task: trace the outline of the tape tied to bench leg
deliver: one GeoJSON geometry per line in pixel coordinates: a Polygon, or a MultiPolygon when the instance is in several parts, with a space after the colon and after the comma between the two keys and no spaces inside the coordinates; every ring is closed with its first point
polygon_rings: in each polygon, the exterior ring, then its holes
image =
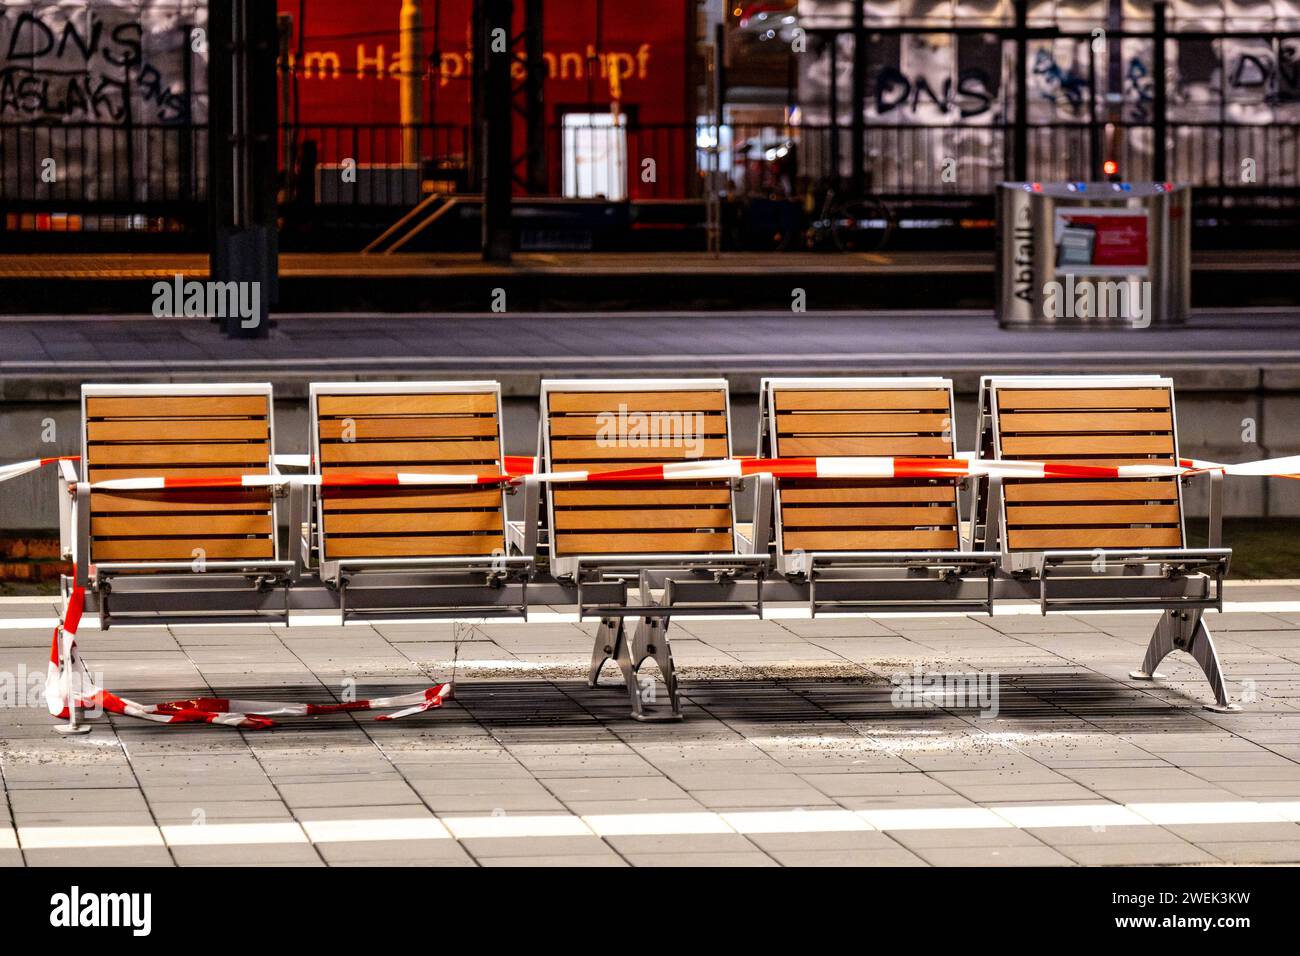
{"type": "Polygon", "coordinates": [[[245,729],[264,729],[275,725],[274,717],[311,716],[349,712],[397,709],[394,713],[376,715],[375,720],[390,721],[439,708],[453,696],[453,682],[444,682],[410,693],[352,701],[320,704],[231,698],[203,697],[152,704],[144,704],[121,697],[97,686],[81,658],[76,643],[76,634],[84,610],[85,592],[77,586],[70,596],[62,624],[56,627],[53,637],[46,688],[47,707],[52,717],[68,719],[70,702],[89,712],[108,712],[167,724],[206,723],[245,729]],[[60,632],[66,645],[66,668],[60,650],[60,632]]]}

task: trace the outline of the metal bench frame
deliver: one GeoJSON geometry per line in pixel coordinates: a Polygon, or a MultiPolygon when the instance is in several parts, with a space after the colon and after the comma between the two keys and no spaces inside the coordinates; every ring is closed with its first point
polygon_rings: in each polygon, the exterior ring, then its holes
{"type": "MultiPolygon", "coordinates": [[[[955,495],[959,550],[873,552],[852,550],[816,552],[786,551],[783,542],[783,516],[779,483],[771,497],[776,576],[766,581],[767,600],[806,603],[813,618],[820,612],[853,612],[962,611],[992,613],[997,557],[969,548],[963,532],[963,501],[969,481],[962,481],[955,495]]],[[[777,449],[776,390],[942,389],[947,391],[950,428],[956,422],[951,380],[940,378],[822,378],[766,378],[761,381],[757,446],[760,456],[772,456],[777,449]]]]}
{"type": "Polygon", "coordinates": [[[191,561],[116,561],[92,563],[91,534],[91,495],[87,449],[87,397],[262,395],[267,396],[269,444],[268,468],[271,475],[279,474],[272,457],[275,444],[274,409],[270,384],[231,384],[209,385],[83,385],[81,399],[81,460],[80,473],[68,461],[60,462],[61,551],[74,565],[74,576],[60,582],[65,598],[74,584],[86,589],[86,608],[99,614],[100,629],[108,630],[115,617],[142,623],[183,623],[270,617],[288,623],[291,608],[290,589],[302,570],[299,561],[281,559],[278,516],[281,501],[287,499],[291,516],[305,512],[300,488],[274,490],[270,497],[274,558],[266,559],[204,561],[197,566],[191,561]]]}
{"type": "MultiPolygon", "coordinates": [[[[735,614],[762,616],[763,583],[770,561],[765,548],[759,552],[754,542],[767,540],[768,531],[756,512],[756,533],[749,541],[736,529],[736,496],[740,486],[751,480],[770,495],[770,477],[732,480],[730,498],[733,552],[713,554],[677,554],[655,553],[557,557],[554,550],[555,507],[553,494],[547,494],[546,526],[551,532],[550,572],[558,588],[569,594],[581,620],[598,617],[600,624],[593,647],[587,685],[595,687],[606,660],[616,662],[628,691],[632,718],[643,721],[682,719],[680,694],[668,634],[671,618],[677,614],[704,615],[735,614]],[[656,660],[669,695],[669,714],[652,714],[645,705],[653,701],[653,684],[641,680],[640,667],[648,657],[656,660]],[[626,619],[638,619],[632,634],[627,634],[626,619]],[[638,602],[630,603],[629,588],[636,585],[638,602]]],[[[712,390],[722,391],[727,425],[727,457],[731,455],[731,417],[729,389],[722,379],[583,379],[542,381],[539,420],[539,460],[544,471],[551,471],[553,461],[549,423],[549,396],[555,392],[626,392],[712,390]]]]}
{"type": "MultiPolygon", "coordinates": [[[[321,584],[336,597],[341,623],[389,614],[436,618],[473,617],[528,617],[529,585],[535,574],[536,534],[539,495],[537,479],[529,475],[521,484],[525,517],[522,527],[533,530],[533,536],[518,537],[518,553],[510,554],[512,538],[505,521],[507,496],[518,493],[514,484],[501,487],[502,553],[482,556],[444,556],[329,559],[324,522],[324,501],[318,488],[307,499],[311,523],[299,541],[304,565],[316,569],[321,584]],[[349,603],[349,596],[364,597],[365,606],[349,603]]],[[[503,455],[504,422],[498,381],[403,382],[311,383],[309,391],[309,420],[312,475],[321,474],[319,398],[326,395],[423,394],[453,394],[491,392],[495,393],[498,454],[503,455]]],[[[427,488],[472,486],[431,486],[427,488]]]]}
{"type": "MultiPolygon", "coordinates": [[[[1150,640],[1141,669],[1129,673],[1133,679],[1160,679],[1155,667],[1173,650],[1184,650],[1194,658],[1210,684],[1216,701],[1206,709],[1222,712],[1241,709],[1229,701],[1221,662],[1203,615],[1207,609],[1223,610],[1223,585],[1232,551],[1222,547],[1222,474],[1211,472],[1208,548],[1099,548],[1091,550],[1011,550],[1006,539],[1006,500],[1001,477],[986,480],[983,539],[985,550],[999,554],[1008,595],[1019,585],[1038,600],[1042,614],[1086,610],[1157,610],[1164,611],[1150,640]]],[[[1054,388],[1157,387],[1169,389],[1175,461],[1179,455],[1173,380],[1158,375],[1086,376],[991,376],[983,376],[979,401],[981,457],[990,449],[996,454],[1000,441],[997,389],[1005,388],[1054,388]]],[[[1185,519],[1181,493],[1178,499],[1180,532],[1185,539],[1185,519]]]]}

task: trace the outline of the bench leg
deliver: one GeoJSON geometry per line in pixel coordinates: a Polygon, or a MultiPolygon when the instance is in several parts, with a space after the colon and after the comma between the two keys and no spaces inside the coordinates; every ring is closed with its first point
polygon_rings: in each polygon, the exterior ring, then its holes
{"type": "Polygon", "coordinates": [[[1199,609],[1189,610],[1170,609],[1164,612],[1152,636],[1141,669],[1130,673],[1132,679],[1159,679],[1164,677],[1155,670],[1164,658],[1175,650],[1182,650],[1190,654],[1200,666],[1210,685],[1215,697],[1215,705],[1205,705],[1208,710],[1224,712],[1241,710],[1240,705],[1230,703],[1226,691],[1226,683],[1217,651],[1203,618],[1203,611],[1199,609]]]}
{"type": "Polygon", "coordinates": [[[640,618],[632,636],[625,644],[628,666],[624,670],[632,707],[632,718],[643,721],[660,720],[679,720],[683,717],[677,680],[667,633],[670,622],[666,616],[640,618]],[[670,712],[666,714],[650,714],[644,704],[654,701],[654,680],[649,680],[642,686],[639,670],[642,663],[647,657],[655,660],[662,674],[669,698],[670,712]]]}
{"type": "Polygon", "coordinates": [[[68,692],[66,700],[68,715],[68,723],[55,725],[56,732],[66,735],[78,735],[90,733],[92,729],[91,724],[79,720],[77,699],[80,688],[80,674],[74,670],[74,664],[71,652],[72,642],[60,626],[57,630],[57,645],[63,676],[68,692]]]}
{"type": "Polygon", "coordinates": [[[619,618],[602,618],[595,638],[587,682],[589,687],[597,686],[600,673],[607,660],[618,660],[621,647],[625,640],[623,618],[619,618]]]}

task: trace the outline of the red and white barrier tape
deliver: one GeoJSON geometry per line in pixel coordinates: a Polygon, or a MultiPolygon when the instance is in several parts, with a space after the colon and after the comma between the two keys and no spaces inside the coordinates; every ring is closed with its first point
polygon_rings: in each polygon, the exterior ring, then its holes
{"type": "Polygon", "coordinates": [[[83,588],[75,587],[69,600],[62,624],[56,628],[52,642],[46,687],[47,705],[51,716],[67,719],[71,701],[82,709],[114,713],[167,724],[208,723],[247,729],[263,729],[274,725],[273,717],[302,716],[399,708],[395,713],[378,715],[375,720],[394,720],[440,707],[454,695],[451,682],[441,683],[413,693],[339,703],[319,704],[222,698],[198,698],[147,705],[123,698],[97,686],[81,659],[75,638],[84,609],[85,595],[83,588]],[[65,669],[59,653],[59,630],[68,644],[70,667],[65,669]]]}
{"type": "MultiPolygon", "coordinates": [[[[333,473],[325,475],[244,475],[205,477],[142,477],[104,480],[90,484],[91,489],[125,491],[275,487],[294,485],[327,488],[461,485],[479,485],[515,482],[528,475],[547,483],[618,482],[653,482],[732,479],[762,474],[780,478],[859,479],[905,479],[991,477],[1018,479],[1083,479],[1177,477],[1215,471],[1234,476],[1300,478],[1300,455],[1232,465],[1181,458],[1178,465],[1140,464],[1114,465],[1089,465],[1064,462],[1020,461],[975,458],[853,457],[761,458],[749,457],[648,465],[595,473],[588,470],[536,472],[536,459],[523,456],[506,456],[503,470],[474,474],[391,472],[374,474],[333,473]]],[[[0,481],[33,471],[50,462],[73,459],[49,458],[0,467],[0,481]]]]}
{"type": "Polygon", "coordinates": [[[36,459],[5,465],[0,465],[0,483],[37,470],[47,465],[62,461],[80,461],[80,456],[56,456],[36,459]]]}

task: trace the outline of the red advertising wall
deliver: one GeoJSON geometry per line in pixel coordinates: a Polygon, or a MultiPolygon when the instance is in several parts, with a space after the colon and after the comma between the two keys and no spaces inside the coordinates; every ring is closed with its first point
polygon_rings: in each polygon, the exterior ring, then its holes
{"type": "MultiPolygon", "coordinates": [[[[686,122],[687,0],[655,0],[648,4],[611,0],[550,0],[544,6],[544,48],[549,74],[545,92],[549,124],[556,122],[559,108],[607,109],[616,100],[637,124],[686,122]]],[[[296,69],[300,119],[301,123],[399,123],[398,61],[401,0],[278,0],[279,10],[293,18],[293,43],[296,69]]],[[[470,121],[468,77],[472,68],[471,0],[424,0],[422,7],[425,54],[441,53],[424,98],[426,122],[465,124],[470,121]]],[[[522,2],[515,2],[516,33],[522,30],[522,2]]],[[[516,79],[522,79],[522,63],[515,66],[516,79]]]]}

